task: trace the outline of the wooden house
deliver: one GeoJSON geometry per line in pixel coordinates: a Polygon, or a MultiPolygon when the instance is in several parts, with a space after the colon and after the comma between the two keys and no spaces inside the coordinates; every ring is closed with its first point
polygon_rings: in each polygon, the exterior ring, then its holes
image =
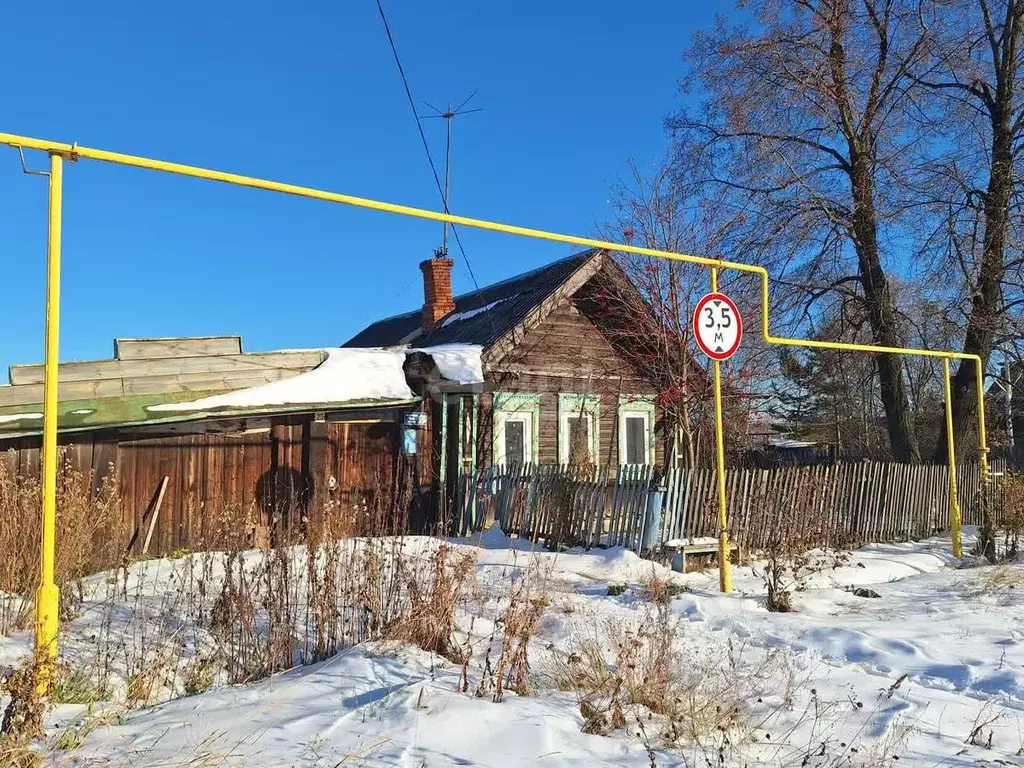
{"type": "MultiPolygon", "coordinates": [[[[258,543],[278,523],[333,509],[350,532],[361,532],[372,508],[386,506],[393,521],[417,529],[432,528],[464,479],[490,466],[585,464],[615,472],[622,465],[662,465],[673,447],[658,396],[663,387],[645,368],[644,333],[629,333],[646,305],[613,258],[601,251],[586,251],[462,296],[451,294],[451,259],[435,258],[423,261],[424,307],[373,323],[338,349],[244,353],[240,337],[116,339],[112,359],[60,364],[59,430],[68,468],[93,474],[96,488],[108,477],[117,479],[125,527],[134,537],[133,551],[142,552],[141,532],[156,518],[149,555],[216,545],[216,531],[226,526],[258,543]]],[[[15,475],[38,476],[43,366],[11,366],[9,386],[0,386],[0,458],[15,475]]]]}
{"type": "Polygon", "coordinates": [[[644,350],[635,341],[643,335],[622,333],[637,323],[618,298],[629,295],[635,308],[647,306],[613,258],[601,250],[588,250],[515,277],[457,297],[452,295],[450,258],[433,258],[420,263],[424,284],[424,307],[373,323],[346,342],[345,347],[433,346],[468,343],[482,347],[484,385],[473,387],[430,387],[439,475],[452,488],[460,476],[491,465],[588,463],[613,470],[623,464],[662,465],[673,444],[658,401],[659,383],[643,369],[644,350]]]}

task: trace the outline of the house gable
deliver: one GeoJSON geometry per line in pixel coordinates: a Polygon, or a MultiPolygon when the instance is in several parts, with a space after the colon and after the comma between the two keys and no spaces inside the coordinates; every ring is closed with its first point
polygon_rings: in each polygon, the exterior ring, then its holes
{"type": "Polygon", "coordinates": [[[487,386],[495,394],[483,396],[481,432],[491,437],[482,448],[484,462],[491,462],[493,452],[500,453],[502,401],[510,396],[531,397],[532,459],[542,464],[563,463],[568,460],[566,415],[587,415],[594,460],[601,466],[617,466],[620,460],[621,415],[634,401],[641,404],[635,409],[652,415],[647,423],[650,444],[656,447],[650,460],[661,461],[664,449],[653,436],[661,428],[653,401],[657,390],[610,341],[595,322],[581,310],[575,296],[565,296],[528,330],[520,330],[513,344],[502,348],[503,355],[488,362],[485,374],[487,386]],[[566,413],[578,408],[580,414],[566,413]]]}

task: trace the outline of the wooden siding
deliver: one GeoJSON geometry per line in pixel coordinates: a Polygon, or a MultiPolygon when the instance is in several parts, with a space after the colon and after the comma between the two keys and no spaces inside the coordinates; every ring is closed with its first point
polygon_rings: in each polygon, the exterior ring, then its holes
{"type": "MultiPolygon", "coordinates": [[[[429,430],[421,430],[421,454],[407,458],[400,455],[401,412],[389,419],[339,420],[316,421],[312,415],[279,418],[268,428],[226,433],[160,434],[101,432],[62,437],[61,443],[71,469],[94,473],[94,486],[114,472],[120,489],[125,537],[142,530],[164,476],[168,482],[148,554],[168,554],[178,549],[202,549],[243,541],[278,515],[278,526],[293,527],[302,521],[280,519],[282,515],[334,514],[341,530],[358,533],[373,509],[393,509],[395,500],[401,498],[422,525],[428,513],[422,506],[430,499],[431,474],[429,430]]],[[[10,440],[0,443],[0,459],[8,470],[26,476],[39,475],[39,437],[10,440]]],[[[141,553],[143,536],[135,536],[134,554],[141,553]]]]}
{"type": "Polygon", "coordinates": [[[632,364],[620,355],[594,322],[581,312],[571,299],[566,299],[541,322],[520,337],[515,346],[501,358],[491,361],[488,366],[490,370],[513,375],[535,373],[590,379],[622,378],[645,381],[632,364]]]}

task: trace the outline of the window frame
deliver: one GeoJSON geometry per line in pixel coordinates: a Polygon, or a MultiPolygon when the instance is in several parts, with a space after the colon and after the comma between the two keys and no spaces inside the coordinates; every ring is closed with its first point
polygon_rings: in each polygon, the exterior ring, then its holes
{"type": "Polygon", "coordinates": [[[505,451],[505,424],[509,421],[521,422],[525,424],[524,447],[527,453],[526,462],[533,464],[538,463],[539,453],[539,428],[540,394],[522,393],[494,392],[492,399],[492,465],[507,466],[505,451]]]}
{"type": "Polygon", "coordinates": [[[533,420],[530,413],[524,412],[499,412],[496,418],[496,464],[503,466],[510,466],[506,450],[506,426],[510,423],[518,423],[524,425],[524,459],[526,463],[536,463],[533,455],[533,420]]]}
{"type": "Polygon", "coordinates": [[[599,463],[600,449],[600,396],[569,393],[559,393],[558,408],[558,460],[560,465],[568,464],[570,455],[568,418],[573,417],[583,417],[587,419],[589,436],[589,457],[591,462],[595,464],[599,463]]]}
{"type": "Polygon", "coordinates": [[[655,430],[656,422],[655,415],[654,397],[649,395],[621,395],[619,399],[618,418],[618,464],[624,467],[627,463],[627,440],[626,419],[640,417],[644,418],[645,428],[645,460],[641,465],[652,465],[656,463],[656,437],[655,430]]]}

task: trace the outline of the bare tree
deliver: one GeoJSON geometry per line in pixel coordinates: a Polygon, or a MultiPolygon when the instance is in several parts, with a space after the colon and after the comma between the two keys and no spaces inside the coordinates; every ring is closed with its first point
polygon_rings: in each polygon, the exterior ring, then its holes
{"type": "MultiPolygon", "coordinates": [[[[709,269],[692,264],[620,253],[616,260],[628,279],[619,290],[606,291],[599,299],[608,307],[620,305],[614,316],[638,318],[636,322],[615,329],[616,342],[660,387],[658,402],[668,423],[664,433],[679,441],[666,447],[666,453],[687,466],[696,466],[713,455],[713,404],[709,377],[691,337],[691,316],[697,300],[709,290],[709,269]]],[[[611,192],[616,218],[600,227],[603,238],[678,253],[698,253],[705,256],[728,252],[737,214],[722,210],[715,201],[691,196],[679,181],[679,170],[666,162],[643,168],[631,163],[628,177],[617,182],[611,192]]],[[[767,379],[765,350],[756,333],[747,333],[740,351],[726,367],[725,406],[731,415],[729,447],[735,452],[741,452],[754,381],[767,379]]],[[[740,307],[759,310],[759,283],[742,276],[722,273],[720,280],[740,307]]],[[[748,326],[756,323],[755,311],[747,315],[748,326]]]]}
{"type": "MultiPolygon", "coordinates": [[[[748,217],[748,255],[781,272],[805,296],[804,316],[810,316],[815,301],[834,293],[862,306],[875,345],[903,346],[903,335],[894,305],[884,250],[887,232],[900,226],[901,202],[893,195],[921,137],[909,114],[918,80],[926,76],[928,27],[920,22],[933,6],[914,0],[757,0],[744,4],[755,15],[753,30],[721,24],[713,33],[697,35],[688,53],[694,81],[708,96],[698,109],[684,109],[668,121],[675,138],[677,161],[687,167],[702,166],[704,187],[716,189],[748,217]]],[[[875,355],[887,430],[894,458],[914,462],[920,458],[900,357],[885,353],[875,355]]]]}
{"type": "MultiPolygon", "coordinates": [[[[833,446],[838,457],[890,458],[882,426],[884,416],[875,382],[876,372],[871,360],[863,355],[827,349],[798,350],[784,347],[780,354],[783,376],[775,380],[776,396],[780,410],[801,437],[833,446]]],[[[906,329],[906,342],[912,346],[925,349],[949,349],[961,331],[948,321],[944,308],[927,297],[921,285],[893,281],[895,309],[906,329]]],[[[937,438],[939,424],[943,422],[941,364],[933,357],[910,357],[905,366],[910,412],[921,445],[930,450],[937,438]]],[[[831,301],[809,336],[816,339],[863,344],[871,341],[870,328],[861,305],[831,301]]]]}
{"type": "MultiPolygon", "coordinates": [[[[951,151],[936,175],[950,185],[952,193],[948,202],[950,222],[948,254],[962,273],[965,290],[962,295],[968,305],[962,352],[980,356],[985,370],[995,345],[1007,328],[1012,303],[1007,294],[1020,288],[1020,281],[1011,279],[1023,264],[1018,247],[1014,258],[1007,259],[1015,226],[1019,227],[1019,177],[1015,170],[1024,124],[1024,112],[1020,100],[1022,40],[1024,33],[1024,0],[974,0],[961,6],[965,11],[949,34],[933,36],[934,69],[920,81],[937,95],[942,113],[957,117],[951,151]]],[[[977,373],[973,361],[961,361],[952,380],[954,438],[960,442],[972,430],[976,416],[977,373]]],[[[934,454],[938,461],[945,457],[947,437],[944,424],[934,454]]]]}

